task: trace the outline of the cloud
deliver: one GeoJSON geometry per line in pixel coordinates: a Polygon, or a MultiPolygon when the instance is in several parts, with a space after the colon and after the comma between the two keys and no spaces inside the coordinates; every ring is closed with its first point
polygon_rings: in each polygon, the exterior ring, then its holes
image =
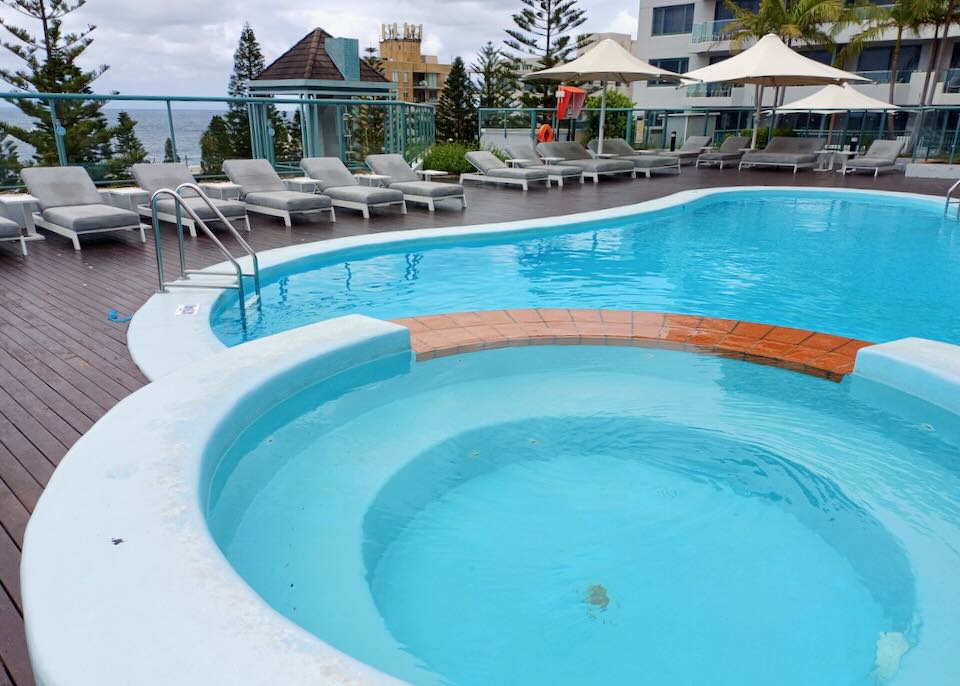
{"type": "MultiPolygon", "coordinates": [[[[512,26],[511,15],[521,7],[520,0],[416,0],[368,0],[361,6],[305,3],[301,0],[219,0],[90,0],[81,8],[67,17],[66,28],[73,30],[95,23],[94,42],[81,59],[83,66],[109,64],[111,69],[95,83],[95,91],[106,92],[114,90],[129,94],[224,95],[232,64],[232,56],[244,21],[250,21],[269,64],[316,25],[336,35],[355,37],[363,47],[377,44],[381,23],[405,22],[424,25],[424,51],[447,61],[458,55],[470,63],[486,40],[501,45],[505,28],[512,26]]],[[[600,0],[579,0],[590,20],[578,31],[604,30],[635,34],[637,18],[600,0]]],[[[40,27],[35,23],[5,7],[0,7],[0,16],[35,33],[40,27]]],[[[0,49],[0,67],[20,66],[10,54],[0,49]]]]}

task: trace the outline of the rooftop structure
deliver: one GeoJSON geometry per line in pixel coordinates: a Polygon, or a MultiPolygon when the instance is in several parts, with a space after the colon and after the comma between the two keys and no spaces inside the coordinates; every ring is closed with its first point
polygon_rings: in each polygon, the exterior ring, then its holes
{"type": "Polygon", "coordinates": [[[437,101],[451,65],[439,63],[437,55],[422,55],[421,48],[423,33],[423,25],[401,24],[382,24],[379,47],[384,73],[396,86],[399,99],[407,102],[432,103],[437,101]]]}

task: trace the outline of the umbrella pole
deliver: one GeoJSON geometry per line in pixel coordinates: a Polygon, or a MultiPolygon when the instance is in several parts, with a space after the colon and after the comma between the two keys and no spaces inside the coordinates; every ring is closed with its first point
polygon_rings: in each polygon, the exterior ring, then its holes
{"type": "Polygon", "coordinates": [[[599,135],[597,153],[599,155],[603,154],[603,147],[606,106],[607,92],[607,81],[602,81],[602,85],[601,108],[599,124],[599,135]]]}
{"type": "Polygon", "coordinates": [[[753,126],[751,149],[755,150],[757,146],[758,133],[760,122],[762,102],[763,88],[759,83],[755,85],[755,102],[756,100],[755,116],[753,126]]]}

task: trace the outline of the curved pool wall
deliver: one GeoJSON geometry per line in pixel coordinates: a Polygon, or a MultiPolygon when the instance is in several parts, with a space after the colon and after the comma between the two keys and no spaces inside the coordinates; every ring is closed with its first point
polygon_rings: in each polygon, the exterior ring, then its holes
{"type": "MultiPolygon", "coordinates": [[[[265,252],[260,255],[263,282],[270,283],[287,274],[348,256],[368,256],[380,250],[394,250],[409,247],[456,245],[468,242],[492,240],[508,235],[526,236],[545,232],[565,232],[597,222],[605,222],[679,208],[689,203],[726,194],[789,194],[802,197],[869,198],[892,199],[899,203],[908,202],[935,209],[940,207],[938,199],[923,195],[854,190],[830,190],[784,187],[740,187],[684,191],[667,197],[629,206],[560,217],[548,217],[534,220],[441,229],[428,229],[351,237],[288,247],[265,252]]],[[[136,314],[128,332],[130,353],[148,378],[154,379],[179,367],[184,360],[214,353],[226,347],[213,330],[211,320],[218,308],[236,307],[234,291],[179,289],[172,293],[155,295],[136,314]],[[199,305],[198,315],[176,315],[177,305],[188,304],[199,305]]],[[[438,314],[434,312],[417,312],[412,314],[438,314]]],[[[823,330],[822,326],[806,327],[823,330]]]]}
{"type": "MultiPolygon", "coordinates": [[[[53,476],[27,528],[22,565],[22,588],[28,643],[38,683],[48,686],[114,683],[161,684],[258,683],[369,684],[373,686],[401,683],[341,653],[273,610],[230,565],[211,535],[205,509],[224,497],[215,469],[224,455],[243,453],[240,437],[257,428],[281,402],[309,397],[314,385],[329,399],[359,386],[376,386],[396,377],[410,377],[409,335],[406,328],[360,316],[349,316],[260,339],[184,367],[123,400],[74,446],[53,476]]],[[[909,422],[928,424],[951,446],[960,445],[960,437],[948,430],[956,417],[881,387],[882,403],[909,422]]],[[[355,547],[359,545],[363,526],[378,530],[377,512],[391,508],[398,490],[412,475],[398,470],[372,502],[371,520],[357,523],[355,547]]],[[[633,350],[633,354],[693,357],[715,383],[723,383],[725,365],[752,365],[685,353],[633,350]]],[[[911,672],[926,649],[921,626],[920,640],[897,673],[929,686],[949,683],[936,674],[911,672]]],[[[822,384],[872,402],[879,388],[863,377],[837,385],[804,376],[805,384],[822,384]]],[[[350,583],[362,583],[363,568],[378,556],[377,549],[349,553],[361,575],[350,583]]],[[[956,593],[955,585],[947,582],[919,587],[920,602],[930,603],[930,593],[956,593]]],[[[275,466],[251,463],[238,465],[245,478],[258,481],[275,466]]],[[[881,595],[889,585],[882,579],[900,563],[888,569],[864,569],[881,595]]],[[[885,628],[909,631],[909,607],[905,606],[885,628]]],[[[880,489],[870,497],[881,501],[906,495],[880,489]]],[[[916,491],[916,498],[939,498],[936,491],[924,488],[916,491]]],[[[456,364],[458,357],[413,365],[456,364]]],[[[346,411],[357,416],[371,408],[361,404],[346,411]]],[[[758,367],[762,375],[794,373],[758,367]]],[[[960,393],[960,379],[952,379],[953,393],[960,393]]],[[[404,434],[415,439],[418,433],[409,425],[404,434]]],[[[899,662],[901,642],[892,644],[899,662]]],[[[340,421],[335,411],[327,420],[340,421]]]]}
{"type": "Polygon", "coordinates": [[[75,444],[55,471],[27,526],[21,566],[22,594],[28,646],[38,685],[47,686],[101,686],[105,684],[320,684],[388,686],[397,682],[338,652],[273,611],[233,570],[210,536],[204,513],[205,490],[213,466],[239,433],[267,409],[305,387],[366,362],[391,359],[394,370],[410,364],[409,335],[404,327],[355,315],[299,329],[191,364],[121,401],[75,444]]]}

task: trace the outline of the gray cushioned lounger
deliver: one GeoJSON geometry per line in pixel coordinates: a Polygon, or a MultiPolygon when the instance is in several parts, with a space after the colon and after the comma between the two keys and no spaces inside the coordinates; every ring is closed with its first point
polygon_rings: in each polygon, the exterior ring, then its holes
{"type": "MultiPolygon", "coordinates": [[[[613,154],[617,156],[615,160],[626,160],[632,162],[636,170],[644,171],[646,178],[650,178],[653,170],[675,170],[679,175],[680,171],[680,157],[662,154],[643,154],[635,149],[625,140],[621,138],[604,139],[603,148],[604,154],[613,154]]],[[[598,148],[598,142],[595,138],[589,142],[590,149],[596,152],[598,148]]]]}
{"type": "Polygon", "coordinates": [[[769,142],[765,149],[761,151],[747,151],[740,160],[739,168],[765,166],[792,168],[794,174],[800,169],[815,167],[817,160],[817,152],[823,148],[825,141],[820,138],[804,138],[778,137],[774,136],[769,142]]]}
{"type": "Polygon", "coordinates": [[[462,209],[467,207],[463,185],[419,180],[417,174],[411,169],[402,156],[395,154],[377,154],[366,157],[367,164],[375,174],[386,176],[385,184],[388,188],[401,191],[406,201],[424,203],[432,213],[435,209],[435,203],[440,200],[447,200],[460,199],[462,209]]]}
{"type": "Polygon", "coordinates": [[[569,165],[546,163],[534,149],[533,145],[529,143],[523,144],[510,144],[507,148],[507,152],[515,160],[523,160],[514,164],[524,168],[533,167],[542,168],[547,170],[551,181],[557,182],[559,186],[563,186],[564,181],[578,180],[583,183],[583,172],[581,168],[569,165]]]}
{"type": "Polygon", "coordinates": [[[269,161],[262,159],[253,160],[228,160],[223,163],[223,171],[231,181],[241,187],[241,198],[248,211],[282,218],[286,227],[292,226],[292,216],[329,212],[331,221],[335,221],[335,213],[330,198],[324,195],[290,190],[277,173],[269,161]]]}
{"type": "Polygon", "coordinates": [[[721,170],[727,162],[738,162],[745,152],[744,148],[748,147],[750,143],[750,138],[741,136],[728,136],[716,150],[704,152],[697,157],[696,167],[702,166],[717,165],[721,170]]]}
{"type": "Polygon", "coordinates": [[[321,191],[330,198],[334,206],[360,210],[365,218],[370,218],[370,208],[398,205],[402,213],[406,215],[406,204],[402,191],[375,186],[361,185],[355,176],[354,177],[339,158],[333,157],[302,158],[300,165],[306,175],[317,182],[321,191]]]}
{"type": "Polygon", "coordinates": [[[607,159],[597,159],[591,156],[588,150],[578,143],[570,141],[539,143],[537,149],[541,156],[545,158],[560,158],[564,166],[572,166],[580,168],[584,176],[591,178],[596,184],[600,175],[624,174],[628,173],[635,177],[636,171],[633,163],[627,160],[607,159]]]}
{"type": "Polygon", "coordinates": [[[489,151],[483,150],[479,151],[470,151],[465,154],[466,160],[480,172],[461,174],[460,179],[461,183],[465,180],[473,180],[491,183],[520,185],[524,191],[528,190],[529,183],[544,182],[548,188],[550,184],[550,177],[549,172],[541,168],[527,167],[511,168],[489,151]]]}

